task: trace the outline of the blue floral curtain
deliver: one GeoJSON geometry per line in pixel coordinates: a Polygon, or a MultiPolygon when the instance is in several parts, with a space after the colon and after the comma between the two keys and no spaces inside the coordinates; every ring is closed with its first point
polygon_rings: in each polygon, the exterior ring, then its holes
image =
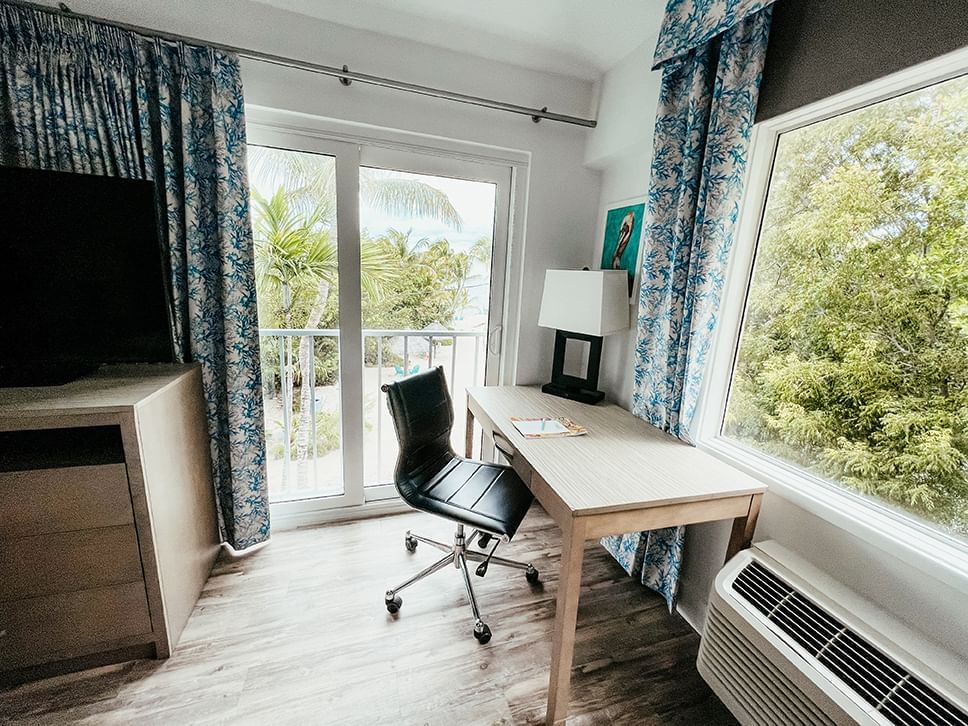
{"type": "MultiPolygon", "coordinates": [[[[768,38],[773,0],[669,0],[655,55],[654,68],[663,70],[656,125],[649,197],[649,221],[645,237],[634,367],[633,413],[688,442],[719,307],[743,186],[747,149],[754,118],[768,38]]],[[[684,526],[606,538],[603,543],[625,569],[664,596],[672,610],[675,601],[683,552],[684,526]]]]}
{"type": "Polygon", "coordinates": [[[243,101],[238,58],[215,50],[145,37],[112,26],[0,2],[0,164],[155,180],[170,274],[173,303],[173,338],[178,359],[201,363],[222,537],[239,550],[268,539],[269,527],[251,225],[249,217],[243,101]]]}

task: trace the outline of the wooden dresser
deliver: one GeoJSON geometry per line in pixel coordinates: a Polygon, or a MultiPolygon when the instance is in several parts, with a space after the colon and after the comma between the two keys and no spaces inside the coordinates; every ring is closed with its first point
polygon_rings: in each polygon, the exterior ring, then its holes
{"type": "Polygon", "coordinates": [[[0,389],[0,683],[10,683],[86,667],[144,657],[168,658],[179,638],[218,552],[219,542],[200,369],[197,365],[104,367],[99,373],[59,387],[0,389]]]}

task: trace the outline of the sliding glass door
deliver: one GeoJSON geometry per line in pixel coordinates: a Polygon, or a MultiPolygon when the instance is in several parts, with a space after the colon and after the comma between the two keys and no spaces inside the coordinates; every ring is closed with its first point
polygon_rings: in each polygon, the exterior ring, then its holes
{"type": "MultiPolygon", "coordinates": [[[[270,498],[276,510],[291,513],[357,505],[395,495],[391,482],[397,446],[381,385],[438,365],[444,366],[459,419],[464,415],[466,387],[496,381],[499,375],[511,169],[446,157],[355,145],[261,128],[250,130],[250,163],[270,498]]],[[[462,446],[463,419],[455,423],[455,446],[462,446]]]]}

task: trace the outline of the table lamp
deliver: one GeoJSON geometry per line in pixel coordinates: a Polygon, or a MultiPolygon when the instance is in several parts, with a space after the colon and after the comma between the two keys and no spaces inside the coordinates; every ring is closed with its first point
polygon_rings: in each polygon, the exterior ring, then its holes
{"type": "Polygon", "coordinates": [[[629,324],[628,273],[623,270],[546,270],[538,326],[556,329],[554,356],[551,381],[542,387],[543,392],[593,405],[603,400],[605,394],[597,389],[600,366],[603,336],[627,329],[629,324]],[[566,348],[574,340],[588,343],[587,363],[584,376],[565,374],[566,348]]]}

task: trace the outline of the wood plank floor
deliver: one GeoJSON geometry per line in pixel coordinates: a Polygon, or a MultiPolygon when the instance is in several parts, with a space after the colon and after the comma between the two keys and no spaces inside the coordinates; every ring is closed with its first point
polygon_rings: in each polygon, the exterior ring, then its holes
{"type": "MultiPolygon", "coordinates": [[[[540,724],[544,715],[560,537],[552,521],[535,505],[512,544],[499,548],[505,556],[532,560],[542,573],[542,585],[530,587],[520,572],[492,566],[485,579],[474,578],[479,604],[495,636],[483,647],[472,638],[472,619],[458,571],[447,569],[403,592],[404,606],[395,618],[384,611],[383,590],[437,559],[437,551],[422,544],[414,555],[404,551],[403,534],[406,529],[449,542],[453,531],[449,522],[418,513],[277,533],[267,547],[241,558],[221,556],[172,658],[167,661],[137,661],[0,690],[0,723],[166,724],[402,724],[540,724]]],[[[660,599],[632,581],[596,542],[587,544],[569,724],[735,724],[695,670],[698,637],[681,618],[669,615],[660,599]]]]}

